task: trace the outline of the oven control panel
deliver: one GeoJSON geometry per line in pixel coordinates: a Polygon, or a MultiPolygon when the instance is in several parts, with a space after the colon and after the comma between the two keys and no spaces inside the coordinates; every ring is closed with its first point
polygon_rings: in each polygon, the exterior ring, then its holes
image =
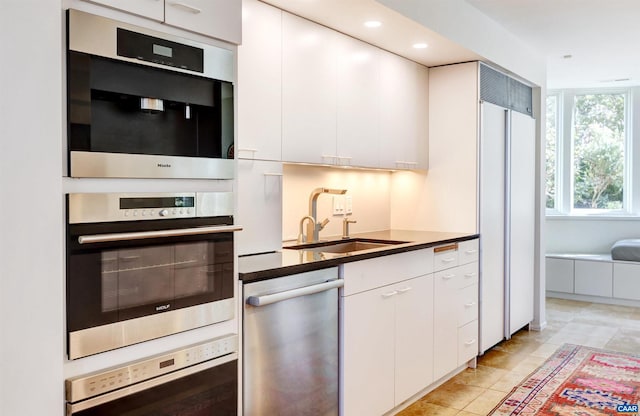
{"type": "Polygon", "coordinates": [[[238,352],[238,336],[234,334],[229,334],[198,344],[140,361],[133,362],[125,365],[86,375],[71,378],[66,380],[66,400],[72,403],[106,393],[188,367],[238,352]]]}
{"type": "Polygon", "coordinates": [[[149,220],[225,216],[232,216],[234,212],[234,196],[232,192],[181,192],[179,193],[76,193],[68,194],[68,208],[69,224],[149,220]]]}
{"type": "Polygon", "coordinates": [[[173,208],[171,209],[132,209],[122,210],[123,220],[132,219],[149,219],[154,217],[159,218],[189,218],[194,216],[194,208],[173,208]]]}

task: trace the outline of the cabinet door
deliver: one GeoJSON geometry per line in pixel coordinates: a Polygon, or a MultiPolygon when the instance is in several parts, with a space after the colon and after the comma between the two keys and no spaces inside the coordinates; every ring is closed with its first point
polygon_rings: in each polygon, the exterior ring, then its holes
{"type": "Polygon", "coordinates": [[[481,106],[481,129],[482,144],[480,154],[480,188],[482,193],[479,201],[481,246],[480,251],[480,261],[482,265],[481,306],[481,347],[480,351],[483,352],[504,339],[505,301],[505,293],[504,289],[505,273],[505,171],[506,109],[484,102],[481,106]]]}
{"type": "Polygon", "coordinates": [[[164,21],[164,0],[139,0],[135,1],[127,0],[90,0],[90,2],[104,5],[131,13],[159,21],[164,21]]]}
{"type": "Polygon", "coordinates": [[[457,368],[458,358],[458,304],[459,268],[454,268],[434,273],[434,380],[437,380],[457,368]]]}
{"type": "Polygon", "coordinates": [[[235,151],[239,158],[269,160],[281,160],[282,110],[282,42],[281,37],[282,11],[257,0],[243,0],[243,43],[238,48],[238,85],[236,89],[238,108],[238,144],[235,151]]]}
{"type": "Polygon", "coordinates": [[[337,151],[338,157],[337,164],[364,167],[378,167],[379,141],[379,102],[378,97],[379,85],[379,70],[378,49],[370,45],[347,36],[336,36],[337,68],[337,151]]]}
{"type": "Polygon", "coordinates": [[[640,265],[625,263],[616,263],[613,264],[613,297],[616,298],[640,300],[640,265]]]}
{"type": "Polygon", "coordinates": [[[397,295],[390,286],[383,287],[343,298],[343,321],[342,336],[343,348],[342,363],[343,381],[341,391],[342,415],[381,415],[394,407],[394,306],[397,295]]]}
{"type": "Polygon", "coordinates": [[[608,297],[613,297],[613,263],[609,262],[591,261],[575,260],[574,264],[575,278],[575,294],[608,297]]]}
{"type": "Polygon", "coordinates": [[[534,310],[534,273],[536,204],[535,199],[535,186],[536,168],[535,161],[536,145],[535,134],[536,128],[534,119],[521,113],[510,111],[511,127],[509,157],[510,161],[509,184],[509,221],[510,225],[509,248],[509,336],[533,320],[534,310]]]}
{"type": "Polygon", "coordinates": [[[334,43],[337,32],[284,12],[282,19],[282,40],[283,46],[282,67],[282,153],[283,161],[332,164],[337,164],[336,137],[336,64],[334,43]]]}
{"type": "Polygon", "coordinates": [[[567,293],[574,293],[574,259],[565,259],[546,257],[546,269],[545,273],[546,283],[546,290],[567,293]]]}
{"type": "Polygon", "coordinates": [[[242,40],[242,21],[241,17],[242,1],[216,0],[165,0],[165,23],[188,30],[237,44],[240,44],[242,40]]]}
{"type": "Polygon", "coordinates": [[[412,279],[394,286],[394,290],[398,292],[396,296],[396,320],[395,339],[396,343],[395,358],[395,405],[399,404],[429,385],[433,380],[433,299],[434,295],[433,280],[433,274],[412,279]]]}
{"type": "Polygon", "coordinates": [[[235,234],[237,239],[237,250],[239,255],[261,253],[278,250],[282,247],[282,164],[278,162],[273,162],[249,160],[238,160],[238,203],[236,219],[238,224],[243,225],[243,230],[235,234]]]}
{"type": "MultiPolygon", "coordinates": [[[[418,64],[385,51],[380,51],[380,138],[381,142],[380,151],[380,162],[382,167],[411,169],[417,167],[419,154],[415,150],[419,128],[418,95],[423,92],[427,93],[428,86],[424,85],[424,91],[418,87],[418,64]]],[[[422,115],[426,118],[427,114],[422,115]]]]}

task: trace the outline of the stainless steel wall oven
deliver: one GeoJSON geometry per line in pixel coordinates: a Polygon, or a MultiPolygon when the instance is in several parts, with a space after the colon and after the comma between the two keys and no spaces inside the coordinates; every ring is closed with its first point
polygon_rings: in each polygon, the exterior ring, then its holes
{"type": "Polygon", "coordinates": [[[205,178],[228,179],[234,175],[233,156],[234,131],[233,120],[233,90],[234,56],[232,51],[157,32],[74,10],[68,10],[67,80],[69,175],[73,177],[178,178],[205,178]]]}
{"type": "Polygon", "coordinates": [[[126,415],[149,416],[237,416],[237,335],[226,335],[209,341],[135,362],[94,373],[76,377],[66,380],[66,416],[101,416],[126,415]]]}
{"type": "Polygon", "coordinates": [[[233,193],[206,193],[68,194],[67,267],[67,325],[69,358],[74,359],[234,318],[234,262],[233,233],[241,228],[233,224],[233,193]]]}

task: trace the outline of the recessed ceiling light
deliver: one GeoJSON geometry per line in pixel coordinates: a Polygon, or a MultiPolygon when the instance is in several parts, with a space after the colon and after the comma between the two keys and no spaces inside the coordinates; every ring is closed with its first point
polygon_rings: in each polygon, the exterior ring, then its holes
{"type": "Polygon", "coordinates": [[[425,43],[416,43],[412,45],[414,47],[412,48],[420,49],[424,49],[428,47],[429,46],[425,43]]]}
{"type": "Polygon", "coordinates": [[[379,21],[373,20],[369,21],[366,21],[363,25],[369,28],[377,28],[381,26],[383,24],[379,21]]]}

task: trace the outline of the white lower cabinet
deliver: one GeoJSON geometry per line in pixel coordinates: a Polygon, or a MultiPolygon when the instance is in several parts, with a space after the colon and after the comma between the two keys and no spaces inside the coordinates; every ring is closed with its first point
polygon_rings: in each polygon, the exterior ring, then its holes
{"type": "Polygon", "coordinates": [[[353,263],[344,264],[345,293],[353,293],[342,298],[341,306],[342,322],[342,375],[341,392],[342,414],[346,416],[355,415],[382,415],[428,386],[433,380],[433,277],[431,273],[433,262],[433,250],[428,249],[353,263]],[[358,277],[367,272],[373,281],[382,281],[374,276],[382,272],[375,266],[382,259],[395,267],[396,282],[379,287],[363,287],[358,277]],[[350,286],[350,277],[355,277],[356,285],[360,291],[355,294],[350,286]],[[421,264],[422,275],[411,277],[416,271],[415,263],[421,264]],[[407,254],[413,254],[412,264],[406,265],[407,254]]]}
{"type": "MultiPolygon", "coordinates": [[[[344,285],[341,301],[341,413],[346,416],[381,415],[390,411],[420,392],[445,375],[462,366],[478,354],[478,260],[433,273],[434,267],[438,262],[434,257],[434,249],[430,248],[345,264],[342,270],[344,285]]],[[[473,240],[466,249],[477,250],[477,240],[473,240]]],[[[447,256],[455,255],[457,265],[458,255],[447,248],[447,256]]],[[[473,256],[462,261],[474,260],[473,256]]]]}
{"type": "Polygon", "coordinates": [[[473,262],[434,273],[434,357],[434,379],[437,380],[464,364],[476,356],[478,351],[478,262],[473,262]]]}
{"type": "Polygon", "coordinates": [[[433,380],[433,360],[432,343],[433,321],[433,278],[431,274],[345,297],[343,301],[344,313],[344,367],[344,415],[380,415],[398,405],[429,385],[433,380]]]}
{"type": "Polygon", "coordinates": [[[613,296],[616,298],[636,300],[640,300],[640,264],[618,263],[613,264],[613,296]]]}
{"type": "Polygon", "coordinates": [[[598,296],[613,297],[613,264],[609,262],[586,261],[576,260],[574,265],[575,279],[575,294],[598,296]]]}

